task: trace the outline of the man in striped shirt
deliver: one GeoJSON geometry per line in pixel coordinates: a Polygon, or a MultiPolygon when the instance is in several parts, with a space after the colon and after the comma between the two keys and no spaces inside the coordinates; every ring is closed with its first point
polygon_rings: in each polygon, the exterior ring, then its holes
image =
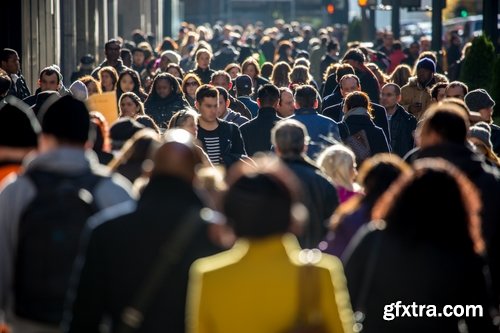
{"type": "Polygon", "coordinates": [[[205,151],[214,165],[222,165],[229,167],[243,156],[245,156],[246,152],[239,128],[234,124],[217,118],[217,112],[219,100],[219,94],[218,89],[210,85],[202,85],[197,89],[195,105],[200,115],[198,123],[198,138],[201,142],[205,151]]]}

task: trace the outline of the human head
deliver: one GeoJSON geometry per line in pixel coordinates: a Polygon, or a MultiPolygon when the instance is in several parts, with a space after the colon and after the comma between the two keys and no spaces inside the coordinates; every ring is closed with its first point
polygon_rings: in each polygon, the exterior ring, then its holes
{"type": "Polygon", "coordinates": [[[231,63],[227,65],[224,70],[225,71],[230,74],[232,80],[236,79],[236,78],[241,72],[241,68],[239,64],[235,63],[231,63]]]}
{"type": "Polygon", "coordinates": [[[470,110],[471,111],[479,112],[481,116],[482,120],[490,124],[493,122],[492,117],[493,112],[493,108],[495,105],[495,101],[491,97],[486,90],[482,89],[476,89],[469,92],[465,97],[465,102],[470,110]]]}
{"type": "Polygon", "coordinates": [[[456,166],[442,159],[421,159],[413,163],[414,173],[401,177],[380,199],[376,204],[372,212],[372,218],[376,220],[383,219],[387,224],[387,233],[397,235],[403,242],[411,244],[427,244],[451,251],[481,254],[484,249],[484,242],[481,236],[480,214],[481,202],[477,188],[471,182],[456,166]],[[419,209],[414,209],[417,200],[419,204],[419,209]]]}
{"type": "Polygon", "coordinates": [[[336,144],[326,148],[326,149],[321,152],[317,159],[317,164],[330,179],[336,187],[340,186],[349,190],[353,191],[353,182],[357,174],[356,169],[356,158],[351,149],[341,144],[336,144]]]}
{"type": "Polygon", "coordinates": [[[257,102],[260,108],[261,107],[272,107],[276,109],[278,105],[280,97],[280,92],[278,88],[274,85],[272,84],[266,84],[262,86],[258,89],[257,96],[257,102]]]}
{"type": "Polygon", "coordinates": [[[221,87],[228,91],[232,89],[232,83],[230,74],[225,71],[221,70],[214,72],[211,77],[211,84],[217,87],[221,87]]]}
{"type": "Polygon", "coordinates": [[[83,148],[89,139],[90,123],[90,118],[88,110],[84,103],[74,98],[70,95],[60,97],[53,95],[46,102],[47,108],[41,111],[40,117],[41,121],[42,133],[39,139],[39,143],[40,151],[44,152],[52,149],[58,146],[67,145],[83,148]]]}
{"type": "Polygon", "coordinates": [[[312,108],[316,109],[318,106],[318,101],[319,95],[315,88],[309,85],[302,85],[297,88],[294,95],[295,105],[296,109],[303,108],[312,108]]]}
{"type": "Polygon", "coordinates": [[[248,75],[250,78],[254,79],[260,75],[260,67],[258,63],[253,57],[249,57],[243,62],[242,67],[242,73],[248,75]]]}
{"type": "Polygon", "coordinates": [[[365,63],[366,59],[364,53],[360,50],[356,48],[347,51],[342,60],[343,63],[347,63],[351,65],[354,69],[358,69],[365,63]]]}
{"type": "Polygon", "coordinates": [[[116,84],[118,80],[118,74],[115,69],[111,66],[105,66],[99,70],[98,75],[99,81],[101,85],[102,91],[105,92],[114,91],[116,88],[116,84]]]}
{"type": "Polygon", "coordinates": [[[186,108],[175,113],[170,120],[168,125],[168,129],[179,128],[183,129],[189,132],[193,137],[197,137],[198,129],[198,120],[199,114],[194,110],[190,108],[186,108]]]}
{"type": "Polygon", "coordinates": [[[249,96],[251,95],[253,91],[253,87],[252,80],[249,75],[243,74],[239,76],[235,79],[236,96],[240,97],[241,96],[249,96]]]}
{"type": "Polygon", "coordinates": [[[289,74],[289,80],[291,85],[305,85],[310,84],[311,80],[311,79],[308,68],[304,66],[300,65],[293,67],[291,72],[289,74]]]}
{"type": "Polygon", "coordinates": [[[131,92],[126,92],[121,95],[119,102],[119,109],[120,117],[129,117],[134,118],[140,115],[144,115],[144,108],[143,104],[140,99],[135,93],[131,92]]]}
{"type": "Polygon", "coordinates": [[[394,107],[400,102],[401,98],[401,91],[400,87],[396,84],[392,83],[387,83],[382,87],[380,95],[380,104],[386,108],[387,111],[387,109],[391,109],[394,107]]]}
{"type": "Polygon", "coordinates": [[[60,89],[61,75],[59,71],[55,68],[52,66],[48,66],[50,67],[45,67],[40,73],[38,84],[42,92],[43,91],[51,90],[53,91],[57,91],[60,89]]]}
{"type": "Polygon", "coordinates": [[[166,72],[172,74],[174,77],[179,78],[182,80],[184,76],[184,72],[181,67],[177,64],[173,63],[171,63],[167,65],[166,72]]]}
{"type": "Polygon", "coordinates": [[[218,102],[218,108],[217,115],[218,113],[218,118],[224,118],[227,114],[230,103],[228,91],[222,87],[216,87],[219,93],[218,102]]]}
{"type": "Polygon", "coordinates": [[[445,94],[447,98],[452,98],[450,97],[457,98],[463,100],[464,100],[465,96],[468,92],[468,88],[466,84],[462,82],[458,81],[453,81],[448,84],[445,90],[445,94]]]}
{"type": "Polygon", "coordinates": [[[195,99],[195,94],[197,89],[202,85],[201,81],[197,75],[193,73],[187,73],[183,80],[182,86],[182,90],[186,96],[190,96],[191,98],[195,99]]]}
{"type": "Polygon", "coordinates": [[[120,56],[121,49],[121,45],[119,41],[116,39],[112,39],[105,43],[105,54],[107,61],[113,64],[117,62],[120,56]]]}
{"type": "Polygon", "coordinates": [[[469,141],[473,143],[476,147],[481,148],[486,148],[492,150],[493,148],[491,140],[491,129],[490,125],[485,122],[479,122],[469,128],[468,137],[469,141]]]}
{"type": "Polygon", "coordinates": [[[462,145],[466,144],[465,143],[469,126],[469,120],[465,112],[456,105],[451,103],[442,103],[433,105],[425,112],[420,131],[420,146],[424,148],[438,144],[445,143],[452,143],[462,145]]]}
{"type": "Polygon", "coordinates": [[[152,85],[150,93],[147,100],[152,99],[164,99],[172,95],[172,94],[177,95],[182,94],[182,91],[180,90],[180,86],[176,78],[172,75],[168,73],[159,73],[155,78],[152,85]]]}
{"type": "Polygon", "coordinates": [[[439,102],[446,98],[446,88],[448,85],[447,83],[443,82],[437,82],[431,89],[431,93],[432,101],[435,102],[439,102]]]}
{"type": "Polygon", "coordinates": [[[138,67],[144,66],[143,65],[145,60],[145,50],[141,48],[137,47],[132,50],[132,54],[133,64],[138,67]]]}
{"type": "Polygon", "coordinates": [[[219,97],[219,93],[217,89],[211,85],[202,85],[197,89],[196,93],[196,97],[195,106],[200,114],[200,118],[204,121],[208,123],[213,123],[217,121],[217,116],[219,97]]]}
{"type": "Polygon", "coordinates": [[[126,69],[120,73],[117,83],[117,96],[121,96],[121,94],[128,92],[133,92],[137,95],[142,89],[140,79],[136,71],[130,69],[126,69]]]}
{"type": "Polygon", "coordinates": [[[356,75],[352,74],[345,74],[347,75],[343,75],[339,82],[340,91],[343,98],[345,99],[348,94],[355,91],[361,91],[361,87],[359,79],[356,75]]]}
{"type": "MultiPolygon", "coordinates": [[[[40,125],[34,113],[25,103],[13,96],[7,96],[0,104],[0,117],[2,120],[0,123],[0,147],[5,148],[10,148],[31,150],[37,148],[37,137],[41,130],[40,125]]],[[[1,152],[0,157],[4,157],[1,152]]]]}
{"type": "Polygon", "coordinates": [[[408,83],[409,79],[411,76],[411,69],[408,65],[404,64],[401,64],[396,67],[392,73],[389,78],[389,82],[391,82],[396,84],[400,87],[402,87],[408,83]]]}
{"type": "Polygon", "coordinates": [[[421,52],[430,51],[431,49],[431,39],[428,37],[424,36],[420,38],[420,50],[421,52]]]}
{"type": "Polygon", "coordinates": [[[370,100],[368,96],[365,92],[359,91],[355,91],[350,93],[346,96],[346,97],[344,101],[344,113],[345,113],[355,108],[363,108],[367,110],[369,115],[371,116],[372,112],[370,104],[370,100]]]}
{"type": "Polygon", "coordinates": [[[18,74],[20,69],[20,60],[18,54],[15,50],[9,48],[5,48],[1,51],[0,56],[0,68],[4,70],[9,75],[14,74],[18,74]]]}
{"type": "Polygon", "coordinates": [[[88,93],[88,97],[94,94],[100,94],[102,93],[102,89],[100,83],[90,75],[87,75],[77,79],[86,85],[88,93]]]}
{"type": "Polygon", "coordinates": [[[180,62],[180,57],[176,52],[172,51],[165,51],[161,53],[159,67],[162,72],[166,72],[168,65],[171,63],[179,64],[180,62]]]}
{"type": "Polygon", "coordinates": [[[416,68],[416,73],[417,79],[419,83],[425,86],[429,85],[428,84],[433,78],[436,71],[436,67],[435,62],[428,58],[422,58],[422,59],[418,61],[416,68]]]}
{"type": "Polygon", "coordinates": [[[283,118],[289,117],[290,116],[294,114],[294,102],[293,93],[289,88],[285,87],[281,87],[280,89],[279,87],[280,95],[279,102],[277,110],[278,114],[283,118]]]}
{"type": "Polygon", "coordinates": [[[299,156],[306,152],[309,139],[307,128],[299,121],[292,119],[283,119],[276,124],[271,131],[271,140],[276,152],[276,154],[282,158],[299,156]]]}
{"type": "Polygon", "coordinates": [[[288,76],[291,71],[291,67],[285,62],[281,61],[274,66],[273,71],[271,75],[271,82],[275,85],[281,88],[282,87],[288,87],[288,86],[290,82],[288,76]]]}
{"type": "Polygon", "coordinates": [[[230,184],[229,189],[224,197],[223,204],[223,210],[236,236],[253,239],[258,239],[275,235],[280,235],[294,229],[294,223],[304,222],[306,217],[305,208],[299,202],[299,183],[293,173],[283,165],[279,159],[268,156],[256,159],[255,168],[242,163],[238,164],[232,169],[232,173],[238,173],[230,184]]]}
{"type": "Polygon", "coordinates": [[[125,48],[122,48],[120,52],[120,58],[122,59],[123,65],[127,67],[131,67],[132,65],[132,54],[130,50],[125,48]]]}
{"type": "Polygon", "coordinates": [[[337,84],[338,83],[339,83],[343,76],[349,74],[355,75],[355,71],[353,67],[349,64],[348,63],[344,63],[342,64],[338,64],[335,71],[337,84]]]}
{"type": "Polygon", "coordinates": [[[205,49],[199,49],[196,53],[195,57],[196,63],[196,67],[201,69],[205,69],[209,68],[212,56],[212,54],[209,50],[205,49]]]}
{"type": "Polygon", "coordinates": [[[88,98],[88,91],[86,85],[82,82],[78,80],[77,80],[73,82],[69,88],[70,93],[74,96],[73,97],[81,101],[86,101],[88,98]]]}
{"type": "Polygon", "coordinates": [[[264,78],[269,79],[271,76],[272,72],[274,68],[274,65],[270,62],[264,62],[266,63],[262,64],[261,70],[261,74],[264,78]]]}

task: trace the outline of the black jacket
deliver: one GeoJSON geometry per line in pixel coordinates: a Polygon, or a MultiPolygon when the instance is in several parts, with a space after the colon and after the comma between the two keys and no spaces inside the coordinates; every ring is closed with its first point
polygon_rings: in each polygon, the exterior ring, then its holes
{"type": "Polygon", "coordinates": [[[210,67],[206,69],[196,68],[196,69],[191,71],[190,73],[193,73],[197,75],[200,79],[202,83],[202,84],[206,84],[210,83],[212,74],[216,72],[215,71],[211,69],[210,70],[210,67]]]}
{"type": "Polygon", "coordinates": [[[414,148],[414,140],[413,133],[416,129],[417,121],[415,117],[404,110],[402,106],[398,104],[395,112],[391,118],[389,122],[390,126],[390,132],[391,138],[390,142],[392,147],[392,152],[399,155],[400,157],[404,157],[408,151],[414,148]]]}
{"type": "Polygon", "coordinates": [[[301,182],[303,191],[303,201],[309,212],[309,222],[304,228],[303,235],[298,237],[302,247],[311,248],[317,247],[319,243],[325,236],[328,230],[327,226],[329,219],[333,212],[337,207],[339,203],[336,189],[325,177],[317,167],[307,158],[299,156],[293,158],[282,158],[286,165],[291,169],[301,182]]]}
{"type": "Polygon", "coordinates": [[[236,112],[240,113],[243,116],[251,120],[252,116],[252,115],[249,109],[240,101],[234,97],[230,95],[228,95],[230,102],[229,108],[236,112]]]}
{"type": "Polygon", "coordinates": [[[436,305],[436,314],[442,312],[445,305],[459,305],[474,304],[483,306],[484,317],[476,318],[465,318],[469,333],[494,332],[488,313],[487,292],[482,271],[483,263],[481,259],[472,253],[465,253],[421,242],[409,242],[397,234],[384,230],[369,230],[370,225],[364,225],[354,238],[344,256],[345,272],[352,305],[355,310],[362,309],[364,313],[363,332],[370,333],[382,332],[387,333],[408,333],[437,332],[458,333],[458,323],[461,318],[435,318],[425,317],[425,310],[422,317],[415,317],[410,307],[411,318],[403,315],[402,307],[399,307],[399,317],[389,318],[393,320],[384,320],[384,316],[396,315],[395,303],[399,301],[404,305],[436,305]],[[363,297],[360,291],[366,287],[366,293],[363,297]],[[370,266],[374,267],[370,273],[370,266]]]}
{"type": "MultiPolygon", "coordinates": [[[[83,239],[88,239],[88,245],[78,261],[80,265],[75,275],[74,284],[69,294],[71,307],[66,318],[65,332],[97,332],[100,324],[105,315],[109,315],[112,327],[111,332],[115,332],[124,308],[130,305],[156,261],[159,250],[185,219],[185,214],[192,209],[201,210],[204,206],[191,185],[180,179],[169,176],[154,176],[146,187],[136,207],[123,205],[114,207],[92,220],[83,239]]],[[[169,332],[185,333],[185,307],[189,266],[198,258],[216,253],[219,249],[210,242],[207,235],[207,223],[200,219],[194,235],[190,239],[178,262],[172,268],[171,273],[164,277],[164,282],[145,315],[142,328],[136,332],[157,332],[159,327],[168,328],[169,332]]]]}
{"type": "MultiPolygon", "coordinates": [[[[386,111],[384,107],[378,104],[372,102],[371,105],[373,112],[374,119],[373,120],[376,126],[380,127],[383,130],[387,140],[389,143],[391,138],[390,134],[386,111]]],[[[332,119],[337,122],[342,121],[344,115],[343,110],[343,100],[342,102],[333,106],[327,108],[323,110],[323,115],[328,117],[332,119]]]]}
{"type": "Polygon", "coordinates": [[[271,130],[278,121],[283,119],[276,115],[276,110],[271,107],[259,108],[257,117],[242,125],[240,129],[245,145],[246,150],[249,156],[253,155],[257,152],[267,152],[271,150],[271,130]]]}
{"type": "Polygon", "coordinates": [[[337,104],[342,103],[342,95],[341,95],[339,86],[337,86],[332,93],[327,96],[325,96],[322,102],[322,112],[329,107],[333,106],[337,104]]]}
{"type": "Polygon", "coordinates": [[[351,135],[352,135],[362,130],[364,130],[366,133],[370,147],[371,155],[372,156],[378,153],[383,153],[390,152],[390,148],[384,133],[382,129],[374,124],[374,123],[368,116],[356,115],[351,115],[343,120],[339,125],[340,134],[343,141],[344,140],[351,135]],[[345,124],[347,126],[342,126],[345,124]]]}
{"type": "Polygon", "coordinates": [[[499,126],[495,124],[490,124],[491,132],[491,139],[493,147],[493,151],[495,152],[497,156],[500,156],[500,126],[499,126]]]}
{"type": "Polygon", "coordinates": [[[145,104],[145,113],[152,118],[158,126],[163,128],[167,128],[168,124],[172,115],[178,111],[183,109],[189,107],[189,103],[179,94],[172,94],[164,99],[156,98],[158,99],[148,99],[145,104]]]}
{"type": "Polygon", "coordinates": [[[355,73],[358,77],[360,81],[361,85],[361,90],[367,94],[373,103],[379,103],[380,94],[380,90],[379,83],[377,79],[373,73],[369,70],[361,70],[355,69],[355,73]]]}
{"type": "Polygon", "coordinates": [[[12,82],[8,95],[12,95],[22,100],[31,95],[30,91],[28,87],[24,77],[20,74],[15,84],[12,82]]]}

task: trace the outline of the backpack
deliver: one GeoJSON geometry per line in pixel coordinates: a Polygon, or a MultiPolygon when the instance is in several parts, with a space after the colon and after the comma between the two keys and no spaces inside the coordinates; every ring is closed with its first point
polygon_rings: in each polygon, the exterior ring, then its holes
{"type": "Polygon", "coordinates": [[[98,211],[97,207],[91,194],[97,184],[103,177],[89,172],[78,175],[66,175],[50,172],[36,170],[27,172],[26,176],[33,182],[36,188],[36,196],[28,205],[21,215],[19,224],[18,235],[17,254],[15,262],[14,292],[15,296],[15,311],[18,316],[37,321],[52,324],[59,324],[62,318],[64,302],[75,260],[79,249],[81,233],[89,217],[98,211]]]}

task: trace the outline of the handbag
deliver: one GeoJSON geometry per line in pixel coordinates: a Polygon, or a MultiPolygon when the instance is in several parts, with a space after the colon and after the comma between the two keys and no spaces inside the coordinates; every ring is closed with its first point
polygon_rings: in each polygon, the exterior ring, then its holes
{"type": "Polygon", "coordinates": [[[117,332],[124,333],[131,333],[139,330],[143,323],[145,313],[157,294],[158,290],[163,286],[166,277],[171,273],[173,266],[179,262],[182,257],[184,251],[187,247],[189,241],[192,237],[197,229],[200,213],[199,209],[190,209],[183,219],[182,219],[173,233],[167,239],[159,250],[159,254],[142,284],[132,301],[131,305],[125,308],[122,313],[121,318],[117,332]]]}
{"type": "MultiPolygon", "coordinates": [[[[297,319],[294,327],[286,333],[326,333],[327,330],[324,324],[323,315],[319,303],[321,295],[320,287],[319,270],[310,262],[308,262],[299,267],[299,277],[298,281],[299,293],[299,307],[297,319]]],[[[303,250],[301,253],[301,258],[310,258],[315,256],[317,257],[313,250],[303,250]],[[309,252],[313,256],[308,256],[305,252],[309,252]]]]}
{"type": "Polygon", "coordinates": [[[356,157],[356,161],[358,165],[361,165],[363,161],[372,156],[371,148],[368,139],[367,135],[365,130],[363,129],[351,135],[348,125],[342,122],[338,124],[343,124],[345,129],[347,133],[347,137],[343,140],[344,144],[348,146],[354,153],[356,157]]]}

